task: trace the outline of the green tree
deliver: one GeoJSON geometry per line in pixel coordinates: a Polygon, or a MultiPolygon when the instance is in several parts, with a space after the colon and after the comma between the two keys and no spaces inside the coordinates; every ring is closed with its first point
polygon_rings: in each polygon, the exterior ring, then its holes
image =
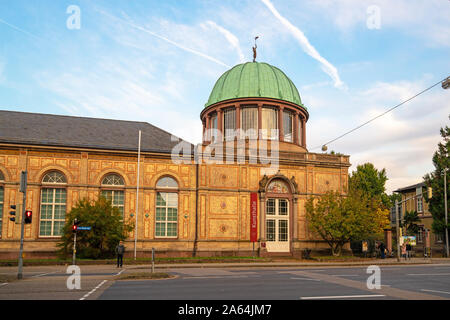
{"type": "Polygon", "coordinates": [[[383,209],[387,209],[391,207],[391,202],[388,195],[385,192],[385,184],[388,179],[386,175],[386,171],[384,168],[381,170],[376,169],[372,163],[365,163],[365,164],[357,166],[357,170],[352,172],[349,176],[349,192],[357,191],[361,192],[370,199],[378,199],[383,209]]]}
{"type": "Polygon", "coordinates": [[[353,191],[346,197],[342,196],[337,192],[330,191],[319,197],[315,197],[308,199],[305,207],[308,224],[311,230],[319,235],[329,245],[334,256],[339,256],[344,245],[352,240],[362,240],[370,237],[382,235],[383,229],[387,227],[389,223],[388,216],[390,211],[381,209],[377,200],[368,198],[367,195],[357,191],[353,191]]]}
{"type": "Polygon", "coordinates": [[[117,208],[111,206],[111,202],[102,197],[92,203],[85,199],[79,201],[71,210],[67,215],[66,223],[63,229],[63,234],[58,245],[60,255],[66,257],[72,254],[74,234],[72,228],[74,219],[80,220],[80,226],[91,226],[91,231],[78,231],[77,236],[77,257],[82,258],[106,258],[113,257],[115,253],[115,249],[120,240],[125,240],[134,227],[133,222],[124,222],[121,214],[117,208]]]}
{"type": "MultiPolygon", "coordinates": [[[[424,178],[426,186],[432,188],[432,198],[430,199],[426,193],[424,196],[429,205],[429,210],[433,217],[432,229],[436,233],[444,233],[445,229],[444,191],[444,175],[447,174],[447,198],[450,194],[450,187],[448,182],[450,177],[448,169],[450,165],[449,153],[450,147],[450,128],[446,126],[440,129],[440,134],[443,139],[438,145],[438,149],[434,154],[432,160],[435,170],[431,173],[425,175],[424,178]],[[446,173],[445,173],[445,169],[447,169],[446,173]]],[[[450,224],[446,227],[449,228],[450,224]]]]}
{"type": "Polygon", "coordinates": [[[405,228],[407,236],[408,235],[413,235],[417,234],[419,230],[419,225],[416,223],[420,222],[420,217],[419,217],[417,212],[415,211],[406,211],[403,217],[402,225],[400,226],[405,228]]]}

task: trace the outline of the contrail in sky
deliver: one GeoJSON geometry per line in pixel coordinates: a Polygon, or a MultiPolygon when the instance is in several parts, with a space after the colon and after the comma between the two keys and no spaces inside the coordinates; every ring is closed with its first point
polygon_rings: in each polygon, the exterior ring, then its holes
{"type": "Polygon", "coordinates": [[[1,19],[0,18],[0,23],[2,23],[18,31],[28,35],[39,40],[43,40],[41,38],[31,33],[20,28],[5,21],[1,19]]]}
{"type": "Polygon", "coordinates": [[[208,21],[205,23],[215,28],[219,31],[219,32],[223,34],[227,40],[231,45],[231,46],[237,50],[239,57],[241,63],[245,62],[245,58],[240,47],[239,40],[235,35],[228,30],[216,24],[216,23],[212,21],[208,21]]]}
{"type": "Polygon", "coordinates": [[[316,49],[312,46],[307,38],[301,30],[295,26],[280,14],[269,0],[261,0],[268,8],[273,14],[292,34],[298,41],[305,52],[313,58],[320,62],[322,66],[322,70],[326,73],[332,78],[334,82],[334,86],[338,88],[345,88],[345,84],[341,80],[338,73],[337,68],[320,55],[316,49]]]}
{"type": "Polygon", "coordinates": [[[114,16],[106,12],[99,10],[99,12],[109,17],[125,23],[134,28],[149,34],[155,37],[165,41],[183,50],[194,54],[209,60],[226,67],[230,68],[232,67],[228,65],[219,60],[212,57],[203,53],[190,48],[188,48],[169,39],[155,33],[151,31],[133,23],[114,16]]]}

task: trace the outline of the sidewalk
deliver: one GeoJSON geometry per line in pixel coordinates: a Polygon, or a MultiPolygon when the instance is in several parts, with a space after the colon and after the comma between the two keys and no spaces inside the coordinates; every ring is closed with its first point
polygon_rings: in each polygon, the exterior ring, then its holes
{"type": "MultiPolygon", "coordinates": [[[[398,263],[396,258],[391,258],[387,259],[378,259],[359,261],[326,262],[306,261],[283,261],[261,262],[257,262],[223,263],[173,263],[169,264],[159,263],[155,263],[155,269],[191,268],[212,268],[255,267],[313,267],[346,266],[384,265],[412,265],[435,264],[450,264],[450,259],[442,258],[425,259],[423,258],[412,258],[409,260],[402,260],[398,263]]],[[[147,269],[151,268],[151,265],[132,265],[127,267],[127,269],[147,269]]]]}

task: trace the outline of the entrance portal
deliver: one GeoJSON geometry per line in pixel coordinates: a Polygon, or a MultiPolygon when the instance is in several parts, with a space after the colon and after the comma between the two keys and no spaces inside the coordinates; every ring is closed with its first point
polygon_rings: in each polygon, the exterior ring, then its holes
{"type": "Polygon", "coordinates": [[[266,242],[267,252],[290,252],[289,233],[289,202],[287,199],[273,198],[269,198],[266,202],[266,242]]]}

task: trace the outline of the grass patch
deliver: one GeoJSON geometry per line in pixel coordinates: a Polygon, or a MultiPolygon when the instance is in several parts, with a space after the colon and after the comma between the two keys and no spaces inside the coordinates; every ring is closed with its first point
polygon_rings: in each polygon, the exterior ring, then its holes
{"type": "Polygon", "coordinates": [[[174,278],[176,277],[167,273],[157,272],[159,273],[143,272],[134,272],[136,273],[131,273],[121,274],[114,279],[119,280],[150,280],[165,279],[174,278]]]}

